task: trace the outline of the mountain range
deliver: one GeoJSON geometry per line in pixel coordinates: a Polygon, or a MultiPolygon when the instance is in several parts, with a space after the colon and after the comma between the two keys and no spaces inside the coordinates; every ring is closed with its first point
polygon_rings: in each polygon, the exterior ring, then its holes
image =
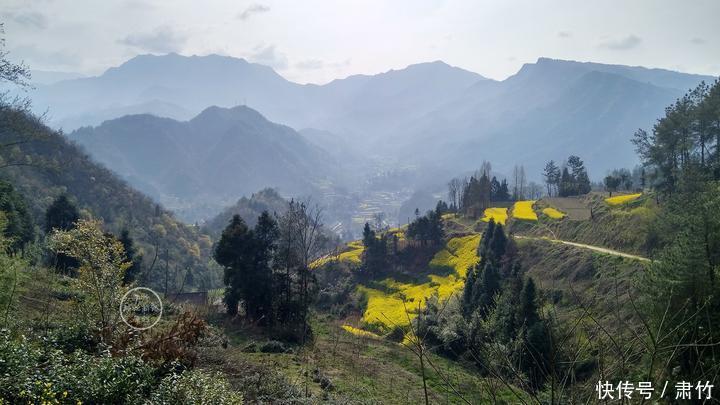
{"type": "Polygon", "coordinates": [[[500,82],[438,61],[372,75],[356,75],[321,85],[292,83],[268,67],[228,56],[167,56],[140,55],[99,75],[38,86],[31,95],[38,110],[49,109],[50,124],[70,130],[85,126],[96,126],[79,130],[70,136],[85,146],[91,154],[151,195],[173,198],[191,193],[202,199],[205,194],[223,195],[229,201],[271,185],[291,194],[318,182],[358,190],[362,177],[375,175],[379,167],[415,170],[413,188],[442,187],[447,178],[476,169],[484,159],[493,162],[494,171],[509,175],[514,164],[523,164],[530,179],[538,180],[546,160],[562,161],[573,153],[583,158],[592,178],[599,179],[611,168],[633,166],[637,160],[629,144],[635,129],[650,127],[669,104],[702,81],[711,82],[714,78],[659,69],[567,61],[544,58],[524,65],[517,73],[500,82]]]}
{"type": "Polygon", "coordinates": [[[212,106],[188,121],[178,121],[146,114],[129,115],[107,121],[96,127],[83,127],[71,133],[69,137],[84,146],[91,155],[140,189],[188,218],[195,218],[189,210],[205,210],[207,214],[214,214],[239,197],[267,187],[275,187],[290,195],[314,194],[326,183],[341,183],[339,164],[325,151],[307,140],[291,128],[270,122],[255,110],[242,106],[227,108],[212,106]]]}

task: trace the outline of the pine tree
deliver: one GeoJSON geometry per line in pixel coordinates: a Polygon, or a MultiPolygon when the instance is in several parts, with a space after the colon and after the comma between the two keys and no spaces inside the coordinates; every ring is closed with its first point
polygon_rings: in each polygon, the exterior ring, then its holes
{"type": "Polygon", "coordinates": [[[48,233],[54,229],[57,229],[65,231],[72,229],[74,225],[80,217],[78,209],[69,199],[67,195],[61,193],[48,208],[46,212],[46,220],[45,229],[48,233]]]}
{"type": "Polygon", "coordinates": [[[553,196],[553,190],[557,191],[557,187],[561,176],[559,167],[555,163],[552,159],[546,165],[544,169],[543,175],[547,188],[548,196],[553,196]]]}
{"type": "Polygon", "coordinates": [[[375,232],[370,226],[368,222],[366,222],[364,226],[363,233],[363,244],[365,247],[367,249],[372,247],[376,240],[375,232]]]}
{"type": "Polygon", "coordinates": [[[9,182],[0,181],[0,210],[4,215],[7,222],[3,235],[9,242],[7,249],[11,252],[16,252],[22,250],[25,245],[33,240],[35,236],[32,218],[23,198],[9,182]]]}
{"type": "Polygon", "coordinates": [[[131,238],[127,229],[123,229],[120,236],[119,240],[123,246],[124,251],[127,259],[131,264],[125,272],[123,278],[123,284],[126,285],[132,283],[139,275],[141,271],[142,259],[142,255],[138,254],[135,248],[133,239],[131,238]]]}
{"type": "Polygon", "coordinates": [[[558,192],[559,196],[564,197],[574,195],[574,182],[572,177],[569,172],[567,167],[563,168],[558,188],[558,192]]]}
{"type": "Polygon", "coordinates": [[[518,309],[518,324],[532,325],[539,320],[538,310],[537,301],[536,303],[537,296],[536,287],[534,281],[531,277],[528,277],[524,284],[520,297],[520,301],[518,309]]]}
{"type": "Polygon", "coordinates": [[[494,175],[490,183],[491,184],[490,189],[490,200],[494,202],[495,201],[501,201],[501,184],[494,175]]]}
{"type": "Polygon", "coordinates": [[[492,257],[495,261],[499,263],[502,258],[505,254],[507,239],[502,224],[497,224],[494,228],[493,234],[490,246],[490,250],[492,253],[492,257]]]}
{"type": "MultiPolygon", "coordinates": [[[[247,316],[251,319],[261,324],[271,324],[275,319],[274,306],[273,301],[274,293],[281,285],[275,286],[272,267],[278,246],[280,231],[276,220],[266,211],[259,216],[258,221],[254,229],[250,230],[239,215],[235,215],[223,232],[214,252],[215,260],[224,267],[224,282],[226,286],[224,299],[227,307],[228,314],[237,315],[238,305],[242,303],[247,316]]],[[[281,284],[287,280],[279,279],[281,284]]]]}
{"type": "Polygon", "coordinates": [[[500,291],[500,276],[497,264],[492,261],[487,261],[482,270],[482,277],[480,280],[476,281],[473,293],[473,300],[476,308],[483,317],[487,314],[491,306],[493,305],[496,294],[500,291]]]}

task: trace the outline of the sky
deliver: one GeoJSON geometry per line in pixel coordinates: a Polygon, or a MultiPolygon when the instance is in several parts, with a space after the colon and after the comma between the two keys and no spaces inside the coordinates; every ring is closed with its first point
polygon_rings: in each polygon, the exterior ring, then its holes
{"type": "Polygon", "coordinates": [[[287,79],[302,83],[324,83],[354,74],[374,74],[416,63],[438,60],[499,80],[516,73],[524,63],[532,63],[541,57],[664,68],[699,74],[720,75],[720,0],[562,0],[554,1],[532,0],[391,0],[157,0],[0,0],[0,21],[4,22],[6,46],[13,61],[23,60],[31,69],[69,72],[96,75],[139,54],[176,52],[185,55],[219,54],[238,57],[271,66],[287,79]]]}

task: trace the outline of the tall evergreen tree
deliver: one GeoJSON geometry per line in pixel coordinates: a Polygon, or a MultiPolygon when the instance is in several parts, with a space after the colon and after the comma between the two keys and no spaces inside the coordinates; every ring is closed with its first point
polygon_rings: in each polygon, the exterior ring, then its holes
{"type": "Polygon", "coordinates": [[[552,159],[546,165],[544,169],[543,175],[547,188],[548,196],[553,197],[553,192],[557,193],[557,189],[561,176],[560,168],[559,168],[552,159]]]}
{"type": "Polygon", "coordinates": [[[123,277],[123,284],[127,285],[135,281],[141,272],[142,256],[138,254],[134,245],[134,242],[130,236],[128,229],[123,229],[120,236],[119,240],[123,246],[126,257],[131,264],[126,270],[123,277]]]}
{"type": "Polygon", "coordinates": [[[224,280],[226,287],[224,300],[229,314],[233,315],[237,314],[238,306],[242,301],[247,316],[254,320],[265,323],[271,321],[270,305],[271,277],[268,261],[271,256],[271,250],[274,244],[272,237],[274,230],[274,222],[270,221],[268,215],[261,216],[257,230],[261,234],[256,237],[256,232],[250,230],[239,215],[235,215],[223,232],[215,250],[215,260],[225,268],[224,280]]]}
{"type": "Polygon", "coordinates": [[[45,229],[48,233],[54,229],[66,231],[72,229],[74,225],[80,217],[77,207],[71,202],[66,194],[60,194],[48,208],[46,212],[46,220],[45,229]]]}
{"type": "Polygon", "coordinates": [[[0,212],[4,213],[7,224],[3,235],[9,242],[7,248],[12,252],[20,251],[25,245],[33,240],[35,236],[34,231],[33,222],[24,200],[22,196],[8,182],[0,181],[0,212]]]}

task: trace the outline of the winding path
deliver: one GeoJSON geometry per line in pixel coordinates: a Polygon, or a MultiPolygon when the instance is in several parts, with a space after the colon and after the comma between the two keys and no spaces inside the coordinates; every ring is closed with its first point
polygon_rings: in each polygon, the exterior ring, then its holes
{"type": "Polygon", "coordinates": [[[630,254],[606,248],[590,245],[556,239],[552,239],[547,237],[535,237],[518,235],[514,235],[515,239],[537,240],[541,240],[548,241],[554,243],[559,243],[564,244],[595,251],[602,253],[637,260],[646,262],[650,262],[651,259],[644,257],[630,254]]]}

